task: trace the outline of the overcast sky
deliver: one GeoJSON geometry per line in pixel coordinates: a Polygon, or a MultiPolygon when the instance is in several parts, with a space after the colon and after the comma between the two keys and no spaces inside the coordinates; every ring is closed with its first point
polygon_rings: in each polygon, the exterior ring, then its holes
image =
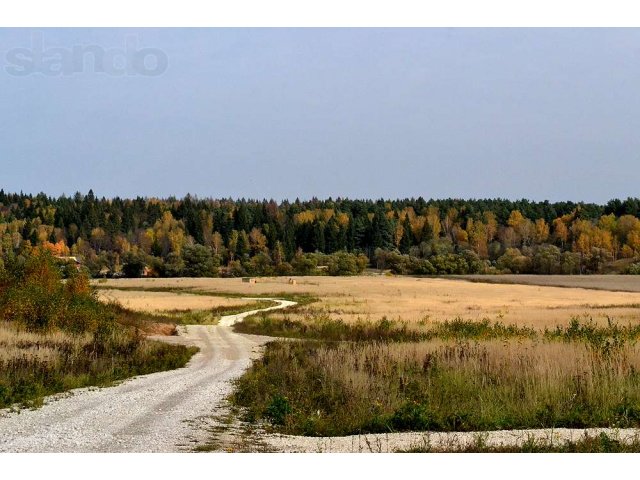
{"type": "Polygon", "coordinates": [[[361,29],[292,29],[124,30],[120,29],[38,30],[0,29],[0,187],[10,191],[69,195],[92,188],[98,196],[181,196],[189,192],[202,197],[299,198],[321,197],[384,198],[409,197],[518,198],[607,202],[612,197],[640,196],[640,30],[361,29]],[[61,58],[73,58],[74,46],[86,55],[80,73],[54,75],[40,73],[42,69],[58,70],[61,58]],[[111,51],[102,65],[95,66],[88,45],[111,51]],[[98,71],[109,63],[111,55],[114,72],[129,68],[123,76],[98,71]],[[136,68],[134,58],[144,58],[148,62],[136,68]],[[112,53],[128,49],[130,59],[112,53]]]}

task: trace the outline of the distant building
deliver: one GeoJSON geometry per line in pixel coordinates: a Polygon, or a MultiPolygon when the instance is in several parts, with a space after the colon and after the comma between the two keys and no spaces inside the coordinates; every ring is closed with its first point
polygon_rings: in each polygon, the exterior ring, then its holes
{"type": "Polygon", "coordinates": [[[83,267],[79,259],[75,256],[56,256],[53,258],[55,258],[61,262],[61,263],[66,265],[71,264],[75,266],[76,270],[81,271],[79,270],[83,267]]]}
{"type": "Polygon", "coordinates": [[[63,261],[69,263],[71,263],[82,264],[76,256],[57,256],[54,258],[56,258],[63,261]]]}

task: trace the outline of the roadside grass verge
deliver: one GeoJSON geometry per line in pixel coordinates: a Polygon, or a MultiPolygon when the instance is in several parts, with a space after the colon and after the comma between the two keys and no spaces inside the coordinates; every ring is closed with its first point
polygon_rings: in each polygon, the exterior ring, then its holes
{"type": "Polygon", "coordinates": [[[73,335],[60,331],[43,334],[24,331],[11,324],[3,323],[0,327],[0,409],[17,403],[28,408],[41,405],[45,396],[76,388],[91,386],[107,386],[129,377],[184,367],[198,348],[179,345],[171,345],[146,339],[128,327],[117,328],[101,341],[97,341],[92,334],[73,335]]]}
{"type": "Polygon", "coordinates": [[[172,335],[176,335],[177,331],[175,327],[176,323],[176,317],[160,313],[154,314],[131,310],[124,307],[119,303],[115,301],[111,301],[105,304],[105,307],[112,312],[116,319],[117,323],[123,326],[131,328],[145,334],[151,334],[160,333],[172,335]]]}
{"type": "Polygon", "coordinates": [[[588,343],[595,347],[606,349],[615,347],[620,344],[637,341],[640,337],[640,324],[633,324],[622,325],[609,318],[606,326],[599,325],[591,319],[572,317],[568,324],[540,330],[525,326],[520,326],[487,319],[475,320],[466,320],[460,317],[442,322],[410,322],[394,321],[384,317],[377,321],[364,321],[348,322],[333,318],[327,313],[305,313],[303,318],[289,316],[305,310],[295,306],[287,309],[286,313],[274,316],[269,312],[260,312],[233,326],[235,332],[287,338],[332,341],[348,341],[413,342],[437,339],[446,340],[473,340],[508,339],[512,338],[550,340],[569,342],[578,341],[588,343]]]}
{"type": "Polygon", "coordinates": [[[166,316],[177,324],[187,325],[191,324],[208,325],[213,325],[218,323],[222,316],[233,315],[248,311],[266,308],[278,305],[278,302],[267,300],[261,300],[248,303],[244,305],[219,306],[211,309],[201,310],[192,310],[188,311],[178,310],[164,312],[166,316]]]}
{"type": "Polygon", "coordinates": [[[557,427],[577,428],[596,427],[640,427],[640,348],[635,344],[640,332],[636,326],[620,326],[612,322],[604,328],[574,319],[568,326],[540,331],[496,323],[455,321],[423,326],[416,330],[387,321],[367,325],[346,324],[322,318],[313,323],[270,321],[268,316],[250,318],[239,330],[308,339],[326,338],[299,342],[276,341],[267,345],[264,355],[238,381],[232,402],[243,409],[246,419],[253,422],[264,422],[280,433],[316,436],[327,436],[408,431],[477,431],[557,427]]]}
{"type": "Polygon", "coordinates": [[[464,446],[454,442],[448,445],[433,446],[427,436],[423,441],[410,449],[398,451],[398,453],[640,453],[640,438],[634,438],[629,441],[622,441],[614,436],[610,436],[603,432],[598,435],[590,435],[585,433],[580,439],[574,441],[554,442],[529,438],[521,444],[512,446],[502,445],[495,446],[487,444],[486,440],[481,434],[471,443],[464,446]]]}

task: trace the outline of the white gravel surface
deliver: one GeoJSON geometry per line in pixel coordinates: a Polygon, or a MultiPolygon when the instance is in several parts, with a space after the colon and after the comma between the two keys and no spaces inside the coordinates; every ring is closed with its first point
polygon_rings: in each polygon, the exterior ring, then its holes
{"type": "MultiPolygon", "coordinates": [[[[268,337],[237,334],[229,326],[260,310],[222,317],[219,325],[213,326],[192,325],[179,328],[179,337],[158,337],[162,340],[198,346],[200,350],[184,368],[142,376],[126,380],[114,387],[77,389],[65,394],[49,397],[44,406],[36,410],[0,411],[0,452],[176,452],[189,450],[195,443],[207,439],[206,423],[203,419],[215,413],[224,399],[231,391],[231,381],[240,376],[259,352],[259,347],[268,341],[268,337]]],[[[295,305],[295,302],[274,299],[280,305],[261,310],[273,310],[295,305]]]]}
{"type": "Polygon", "coordinates": [[[417,432],[359,435],[339,437],[306,437],[268,434],[260,436],[261,449],[265,451],[296,453],[389,453],[410,450],[414,448],[444,450],[456,450],[479,442],[491,447],[508,446],[518,446],[532,439],[541,444],[561,445],[567,442],[580,440],[586,434],[592,437],[605,433],[611,438],[625,443],[640,439],[640,429],[618,429],[606,428],[572,429],[560,428],[553,429],[509,430],[485,432],[417,432]]]}

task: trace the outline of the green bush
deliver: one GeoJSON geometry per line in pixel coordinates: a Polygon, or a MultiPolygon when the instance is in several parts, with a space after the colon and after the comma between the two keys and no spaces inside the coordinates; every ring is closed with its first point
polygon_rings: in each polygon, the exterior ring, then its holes
{"type": "Polygon", "coordinates": [[[634,275],[640,275],[640,263],[635,263],[633,264],[632,264],[628,267],[627,274],[634,275]]]}
{"type": "Polygon", "coordinates": [[[59,267],[48,253],[34,251],[33,255],[21,261],[12,261],[0,274],[0,319],[8,333],[0,346],[9,345],[9,351],[18,352],[8,358],[0,358],[0,408],[19,402],[37,405],[43,396],[74,388],[92,385],[104,385],[118,379],[184,366],[198,348],[146,341],[134,327],[119,324],[118,320],[126,322],[131,313],[119,306],[103,304],[99,302],[86,274],[72,270],[68,272],[69,278],[63,283],[59,267]],[[45,347],[51,356],[45,359],[33,353],[45,347]]]}
{"type": "Polygon", "coordinates": [[[265,417],[271,421],[271,423],[278,425],[283,425],[285,421],[286,416],[292,412],[292,409],[287,398],[277,393],[272,399],[270,403],[267,407],[265,413],[265,417]]]}
{"type": "Polygon", "coordinates": [[[23,264],[15,264],[5,273],[4,280],[0,286],[0,315],[3,320],[21,324],[29,331],[50,331],[57,328],[76,334],[96,331],[115,322],[114,316],[98,300],[94,291],[90,286],[87,275],[76,271],[63,284],[60,271],[50,254],[43,252],[36,252],[23,264]]]}
{"type": "Polygon", "coordinates": [[[214,277],[218,276],[220,263],[219,258],[213,255],[211,250],[204,246],[197,244],[184,246],[182,250],[182,258],[184,265],[183,275],[190,277],[214,277]]]}
{"type": "Polygon", "coordinates": [[[391,427],[396,431],[409,431],[413,430],[422,431],[431,429],[435,426],[430,417],[428,409],[423,405],[417,402],[406,402],[392,414],[390,421],[391,427]]]}

